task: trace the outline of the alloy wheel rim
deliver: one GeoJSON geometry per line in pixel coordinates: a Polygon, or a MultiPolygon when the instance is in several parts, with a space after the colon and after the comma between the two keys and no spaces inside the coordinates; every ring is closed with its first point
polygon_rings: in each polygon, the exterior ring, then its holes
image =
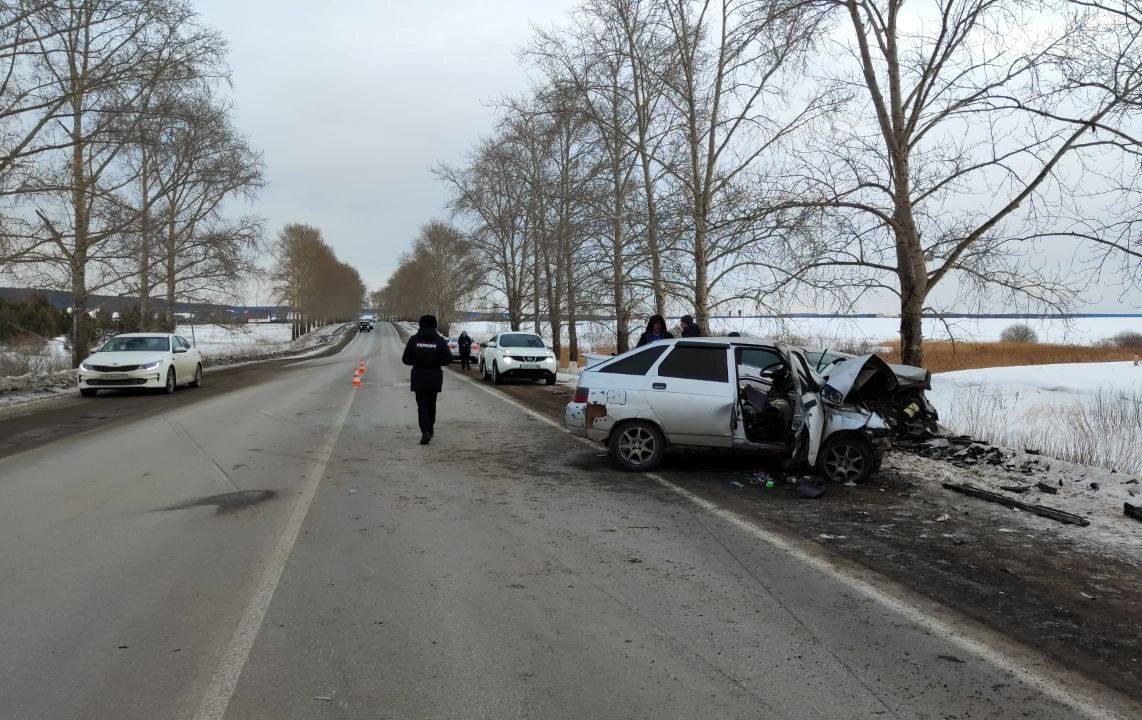
{"type": "Polygon", "coordinates": [[[644,465],[655,453],[655,437],[644,427],[634,427],[625,429],[619,438],[619,451],[623,459],[634,465],[644,465]]]}
{"type": "Polygon", "coordinates": [[[863,453],[853,445],[841,444],[830,448],[825,459],[825,467],[830,477],[843,481],[850,481],[862,475],[866,464],[866,459],[863,453]]]}

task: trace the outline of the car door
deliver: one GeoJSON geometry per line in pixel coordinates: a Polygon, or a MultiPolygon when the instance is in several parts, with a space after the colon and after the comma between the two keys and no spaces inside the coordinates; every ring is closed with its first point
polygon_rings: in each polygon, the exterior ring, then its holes
{"type": "Polygon", "coordinates": [[[187,338],[179,336],[180,340],[187,351],[184,356],[187,362],[187,365],[192,376],[197,366],[201,361],[201,355],[197,348],[193,346],[187,338]]]}
{"type": "Polygon", "coordinates": [[[193,365],[191,365],[192,359],[189,352],[189,343],[186,343],[180,336],[171,336],[170,340],[173,355],[172,356],[178,382],[187,382],[193,377],[194,371],[193,365]]]}
{"type": "Polygon", "coordinates": [[[732,446],[732,416],[736,393],[730,379],[734,376],[730,371],[731,352],[729,344],[679,342],[660,360],[650,374],[650,388],[646,397],[671,443],[725,447],[732,446]]]}
{"type": "Polygon", "coordinates": [[[786,346],[781,349],[792,371],[791,375],[795,394],[799,401],[795,417],[795,438],[807,437],[806,460],[810,466],[815,464],[824,428],[824,410],[822,406],[819,391],[810,373],[806,358],[799,352],[786,346]],[[801,433],[801,427],[805,428],[805,433],[801,433]]]}

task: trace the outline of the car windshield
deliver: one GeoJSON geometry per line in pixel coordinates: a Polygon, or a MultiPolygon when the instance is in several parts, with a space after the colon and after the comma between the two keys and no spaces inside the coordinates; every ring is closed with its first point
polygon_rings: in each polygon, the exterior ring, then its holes
{"type": "Polygon", "coordinates": [[[110,339],[98,352],[145,352],[170,351],[170,342],[168,337],[162,336],[121,336],[110,339]]]}
{"type": "Polygon", "coordinates": [[[546,347],[543,342],[537,335],[523,334],[506,334],[501,336],[500,343],[501,347],[542,348],[546,347]]]}

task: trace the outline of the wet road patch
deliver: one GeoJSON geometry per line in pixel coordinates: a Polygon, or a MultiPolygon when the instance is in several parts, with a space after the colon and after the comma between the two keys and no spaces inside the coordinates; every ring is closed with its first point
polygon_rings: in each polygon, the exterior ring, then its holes
{"type": "Polygon", "coordinates": [[[263,502],[276,496],[276,492],[271,490],[244,490],[240,491],[206,496],[162,508],[159,510],[168,511],[186,509],[196,507],[215,506],[219,514],[237,511],[263,502]]]}

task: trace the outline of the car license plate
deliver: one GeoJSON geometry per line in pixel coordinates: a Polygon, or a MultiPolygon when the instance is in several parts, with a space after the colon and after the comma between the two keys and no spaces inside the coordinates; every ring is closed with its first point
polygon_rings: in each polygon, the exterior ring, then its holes
{"type": "Polygon", "coordinates": [[[521,363],[521,369],[539,369],[539,364],[535,363],[521,363]]]}
{"type": "Polygon", "coordinates": [[[125,373],[104,373],[101,377],[108,380],[120,380],[127,379],[128,375],[125,373]]]}

